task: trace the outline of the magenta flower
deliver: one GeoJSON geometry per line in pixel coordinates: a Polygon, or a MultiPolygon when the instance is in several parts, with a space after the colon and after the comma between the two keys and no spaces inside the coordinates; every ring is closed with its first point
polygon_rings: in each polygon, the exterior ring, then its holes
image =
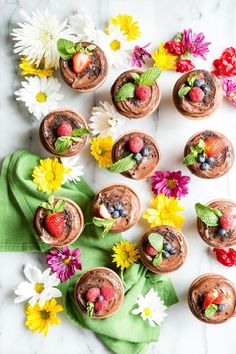
{"type": "Polygon", "coordinates": [[[204,42],[205,36],[202,32],[197,34],[193,33],[192,29],[188,29],[183,31],[183,35],[182,42],[189,52],[191,52],[195,57],[199,56],[203,58],[202,59],[206,60],[205,54],[210,51],[209,50],[208,46],[212,43],[210,42],[204,42]]]}
{"type": "Polygon", "coordinates": [[[76,269],[81,270],[82,268],[81,260],[77,257],[80,255],[80,250],[79,248],[72,250],[71,250],[66,246],[64,246],[64,247],[60,249],[55,248],[50,250],[48,256],[47,254],[46,260],[53,272],[56,272],[58,278],[63,282],[67,280],[76,273],[76,269]]]}
{"type": "Polygon", "coordinates": [[[223,90],[224,96],[232,102],[232,104],[236,105],[236,77],[230,77],[232,78],[224,79],[223,80],[223,90]]]}
{"type": "Polygon", "coordinates": [[[146,48],[151,44],[149,43],[143,47],[141,47],[137,45],[135,47],[132,54],[131,65],[132,67],[136,66],[141,68],[144,63],[145,63],[145,59],[143,58],[147,57],[151,58],[151,54],[144,48],[146,48]]]}
{"type": "Polygon", "coordinates": [[[186,196],[188,193],[188,189],[186,185],[190,182],[190,177],[188,176],[182,176],[182,172],[180,171],[173,172],[167,171],[162,172],[160,171],[156,171],[154,175],[151,177],[152,189],[153,193],[157,195],[161,193],[169,197],[179,198],[179,200],[182,196],[186,196]]]}

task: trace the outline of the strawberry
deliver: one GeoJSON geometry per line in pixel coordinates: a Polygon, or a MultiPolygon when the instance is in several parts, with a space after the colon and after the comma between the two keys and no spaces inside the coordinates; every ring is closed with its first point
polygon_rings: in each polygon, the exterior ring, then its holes
{"type": "Polygon", "coordinates": [[[203,99],[205,95],[203,91],[200,87],[192,87],[188,94],[191,101],[196,102],[201,102],[203,99]]]}
{"type": "Polygon", "coordinates": [[[220,218],[220,223],[223,229],[227,230],[227,231],[231,229],[234,225],[234,217],[232,215],[228,214],[223,214],[220,218]]]}
{"type": "Polygon", "coordinates": [[[143,141],[140,137],[136,136],[134,136],[129,139],[129,147],[131,151],[131,152],[135,153],[139,153],[143,147],[144,145],[143,141]]]}
{"type": "Polygon", "coordinates": [[[149,242],[146,247],[146,253],[151,256],[154,257],[157,255],[157,252],[154,248],[154,246],[153,248],[149,242]]]}
{"type": "Polygon", "coordinates": [[[103,311],[108,307],[108,303],[105,299],[101,301],[97,301],[96,300],[95,305],[94,307],[97,312],[103,311]]]}
{"type": "Polygon", "coordinates": [[[208,138],[204,141],[205,145],[204,150],[205,154],[209,157],[215,157],[222,153],[226,147],[226,146],[223,140],[217,137],[210,137],[212,138],[208,138]]]}
{"type": "Polygon", "coordinates": [[[145,100],[151,97],[151,88],[147,86],[143,85],[140,85],[136,87],[135,92],[136,97],[142,100],[145,100]]]}
{"type": "Polygon", "coordinates": [[[73,71],[78,74],[78,73],[82,73],[90,64],[91,63],[91,59],[90,55],[81,52],[77,52],[73,55],[72,59],[73,67],[73,71]]]}
{"type": "Polygon", "coordinates": [[[204,300],[204,302],[202,308],[203,311],[210,305],[213,303],[214,303],[214,301],[217,297],[219,293],[218,292],[216,289],[212,289],[214,290],[209,290],[206,294],[204,300]]]}
{"type": "Polygon", "coordinates": [[[97,299],[100,294],[100,289],[96,287],[93,287],[91,288],[87,291],[86,296],[87,301],[91,302],[93,303],[97,301],[97,299]]]}
{"type": "Polygon", "coordinates": [[[56,213],[48,215],[47,216],[45,219],[45,226],[47,230],[53,237],[57,238],[62,237],[65,231],[64,226],[64,217],[63,213],[59,212],[57,213],[56,213]]]}
{"type": "Polygon", "coordinates": [[[103,286],[101,289],[101,294],[106,301],[110,301],[113,297],[115,293],[115,290],[113,286],[103,286]]]}
{"type": "Polygon", "coordinates": [[[224,304],[228,302],[228,300],[227,296],[223,293],[221,292],[214,301],[214,304],[224,304]]]}
{"type": "Polygon", "coordinates": [[[104,204],[103,204],[98,207],[98,211],[97,211],[99,216],[104,219],[107,220],[112,219],[112,217],[108,210],[104,204]]]}
{"type": "Polygon", "coordinates": [[[72,129],[71,125],[67,122],[64,122],[58,126],[57,130],[57,134],[59,137],[64,136],[71,136],[72,130],[72,129]]]}

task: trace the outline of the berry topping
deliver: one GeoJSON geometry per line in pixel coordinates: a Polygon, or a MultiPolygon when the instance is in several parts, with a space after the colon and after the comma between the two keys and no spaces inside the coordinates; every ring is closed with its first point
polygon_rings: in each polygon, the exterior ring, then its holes
{"type": "Polygon", "coordinates": [[[208,163],[204,162],[202,164],[201,162],[200,169],[203,170],[207,170],[211,167],[210,166],[208,163]]]}
{"type": "Polygon", "coordinates": [[[119,211],[122,210],[122,205],[118,203],[114,205],[114,209],[115,211],[119,211]]]}
{"type": "Polygon", "coordinates": [[[141,153],[136,153],[134,156],[134,160],[135,158],[136,162],[140,162],[142,160],[142,156],[141,153]]]}
{"type": "Polygon", "coordinates": [[[149,151],[150,152],[148,147],[143,147],[140,152],[143,157],[145,157],[149,155],[149,151]]]}
{"type": "Polygon", "coordinates": [[[214,301],[215,304],[225,304],[229,301],[228,300],[227,296],[223,293],[221,292],[214,301]]]}
{"type": "Polygon", "coordinates": [[[58,126],[57,130],[57,134],[59,137],[64,136],[71,136],[72,130],[72,129],[71,125],[67,122],[64,122],[58,126]]]}
{"type": "Polygon", "coordinates": [[[232,215],[228,214],[223,214],[220,218],[220,225],[221,225],[223,229],[228,230],[230,230],[234,225],[234,217],[232,215]]]}
{"type": "Polygon", "coordinates": [[[207,138],[204,142],[205,144],[204,151],[208,157],[215,157],[217,156],[224,151],[225,147],[226,149],[225,143],[223,140],[217,137],[210,137],[212,138],[207,138]]]}
{"type": "Polygon", "coordinates": [[[91,58],[90,55],[81,52],[77,52],[73,55],[72,59],[73,67],[73,71],[77,74],[81,73],[89,66],[91,62],[91,58]]]}
{"type": "Polygon", "coordinates": [[[120,215],[119,211],[114,211],[112,214],[112,218],[115,219],[119,218],[120,216],[120,215]]]}
{"type": "Polygon", "coordinates": [[[201,102],[203,99],[205,95],[202,89],[198,87],[192,87],[190,91],[189,92],[189,97],[191,101],[196,102],[201,102]]]}
{"type": "Polygon", "coordinates": [[[136,87],[135,92],[136,97],[142,100],[145,100],[150,98],[151,96],[151,88],[147,86],[143,85],[140,85],[136,87]]]}
{"type": "Polygon", "coordinates": [[[107,206],[109,207],[107,208],[109,213],[112,214],[114,211],[115,210],[113,206],[109,205],[111,206],[107,206]]]}
{"type": "Polygon", "coordinates": [[[153,248],[149,242],[146,247],[146,253],[151,256],[154,257],[157,255],[157,252],[154,247],[153,248]]]}
{"type": "Polygon", "coordinates": [[[141,138],[137,136],[134,136],[130,138],[129,143],[129,148],[131,151],[131,152],[135,153],[139,153],[143,147],[144,144],[142,139],[141,138]]]}
{"type": "Polygon", "coordinates": [[[205,94],[209,92],[210,90],[210,88],[208,84],[204,83],[205,84],[201,85],[201,89],[205,94]]]}
{"type": "Polygon", "coordinates": [[[171,250],[172,246],[170,243],[164,243],[163,246],[164,251],[170,252],[169,251],[171,250]]]}
{"type": "Polygon", "coordinates": [[[103,286],[101,289],[101,294],[106,301],[109,301],[113,299],[111,298],[113,298],[115,294],[115,290],[113,286],[103,286]]]}
{"type": "Polygon", "coordinates": [[[100,289],[96,287],[93,287],[91,288],[87,291],[86,296],[87,301],[92,302],[92,303],[96,302],[100,294],[100,289]]]}
{"type": "Polygon", "coordinates": [[[97,301],[103,301],[104,297],[103,295],[99,295],[97,298],[97,301]]]}
{"type": "Polygon", "coordinates": [[[226,306],[226,304],[219,304],[218,307],[218,311],[221,312],[225,310],[226,306]]]}
{"type": "Polygon", "coordinates": [[[97,211],[99,216],[104,219],[107,220],[112,219],[112,217],[108,210],[104,204],[103,204],[98,207],[98,211],[97,211]]]}
{"type": "Polygon", "coordinates": [[[217,234],[223,238],[226,236],[227,232],[225,229],[221,228],[220,227],[217,231],[217,234]]]}
{"type": "Polygon", "coordinates": [[[165,251],[162,252],[163,259],[168,259],[170,257],[170,253],[165,251]]]}
{"type": "Polygon", "coordinates": [[[172,246],[172,247],[169,252],[171,256],[172,255],[175,255],[177,253],[177,249],[176,248],[172,246]]]}
{"type": "Polygon", "coordinates": [[[126,217],[128,215],[128,211],[123,209],[119,212],[121,217],[126,217]]]}
{"type": "Polygon", "coordinates": [[[196,87],[201,87],[204,83],[204,81],[200,79],[196,79],[194,82],[193,86],[196,87]]]}
{"type": "Polygon", "coordinates": [[[101,300],[103,301],[96,301],[94,307],[97,312],[100,312],[106,310],[106,309],[108,306],[108,302],[105,300],[101,300]]]}
{"type": "Polygon", "coordinates": [[[200,163],[204,163],[205,161],[205,155],[203,154],[198,154],[197,159],[198,162],[200,163]]]}
{"type": "Polygon", "coordinates": [[[213,165],[214,161],[215,163],[215,158],[211,157],[207,157],[209,158],[206,158],[206,163],[210,164],[208,165],[213,165]]]}
{"type": "Polygon", "coordinates": [[[206,296],[205,294],[204,302],[202,306],[202,310],[204,311],[207,307],[213,303],[214,303],[214,301],[218,296],[219,293],[218,292],[216,289],[211,290],[207,291],[206,296]]]}
{"type": "Polygon", "coordinates": [[[63,236],[65,231],[64,224],[64,214],[60,212],[58,212],[47,216],[45,220],[45,226],[47,230],[53,237],[58,238],[62,237],[63,236]]]}

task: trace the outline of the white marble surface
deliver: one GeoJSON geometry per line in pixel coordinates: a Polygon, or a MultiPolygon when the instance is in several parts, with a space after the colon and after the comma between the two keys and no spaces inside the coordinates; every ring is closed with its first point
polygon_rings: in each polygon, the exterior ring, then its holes
{"type": "MultiPolygon", "coordinates": [[[[12,43],[9,33],[19,19],[19,11],[21,7],[28,11],[37,8],[42,9],[46,7],[62,19],[82,5],[92,14],[100,27],[112,15],[122,12],[130,13],[139,20],[144,35],[141,44],[152,41],[152,50],[162,41],[170,39],[174,33],[185,28],[191,27],[196,31],[204,31],[207,38],[213,42],[207,62],[199,61],[199,67],[211,69],[212,59],[218,56],[225,47],[236,44],[236,9],[234,0],[164,0],[81,0],[37,0],[1,0],[1,49],[0,53],[1,81],[0,105],[1,109],[0,146],[1,160],[7,154],[24,147],[38,154],[47,156],[38,139],[38,122],[31,120],[25,108],[14,101],[13,91],[20,86],[16,60],[12,53],[12,43]]],[[[227,176],[213,181],[192,177],[189,196],[181,202],[186,206],[185,216],[188,218],[183,230],[189,242],[189,254],[185,265],[171,276],[176,288],[180,303],[168,310],[168,317],[163,326],[159,344],[150,345],[149,353],[168,354],[235,354],[236,340],[235,332],[236,318],[227,323],[217,326],[205,325],[195,319],[189,311],[186,300],[187,289],[192,280],[200,274],[213,271],[225,275],[236,283],[235,268],[228,269],[218,264],[211,255],[208,248],[198,236],[195,225],[194,205],[195,201],[206,202],[215,198],[230,198],[236,200],[235,176],[236,166],[227,176]]],[[[24,326],[23,305],[14,305],[12,289],[23,279],[22,268],[27,261],[44,267],[43,258],[40,254],[14,253],[0,253],[0,354],[63,354],[68,351],[72,354],[104,354],[109,352],[90,331],[75,327],[61,314],[62,324],[53,328],[45,339],[37,334],[33,335],[24,326]]],[[[160,147],[161,153],[160,169],[181,170],[188,174],[187,169],[181,165],[184,144],[193,133],[204,128],[213,128],[226,134],[236,146],[236,137],[235,108],[224,101],[222,106],[213,116],[205,120],[195,122],[184,118],[175,110],[171,97],[171,90],[179,75],[174,72],[164,72],[160,79],[162,97],[159,112],[148,118],[137,121],[127,121],[126,129],[142,129],[146,132],[154,135],[160,147]]],[[[87,147],[81,156],[81,162],[86,163],[85,177],[95,190],[109,182],[127,182],[136,189],[141,198],[143,211],[149,203],[151,195],[148,181],[133,182],[119,175],[112,175],[103,170],[99,170],[89,154],[87,147]]],[[[103,87],[94,93],[84,94],[76,94],[63,83],[62,90],[65,96],[62,105],[76,110],[88,118],[92,106],[100,100],[109,99],[109,87],[121,70],[113,71],[109,75],[109,79],[103,87]]],[[[145,228],[145,224],[141,223],[125,234],[128,239],[137,240],[145,228]]]]}

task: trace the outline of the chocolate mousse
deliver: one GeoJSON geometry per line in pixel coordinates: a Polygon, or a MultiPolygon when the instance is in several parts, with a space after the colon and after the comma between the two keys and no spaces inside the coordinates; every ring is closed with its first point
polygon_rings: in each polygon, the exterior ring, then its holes
{"type": "Polygon", "coordinates": [[[220,133],[210,130],[206,130],[197,133],[190,138],[186,144],[184,151],[184,158],[183,163],[187,166],[191,173],[201,178],[211,179],[219,177],[225,175],[231,168],[233,164],[234,160],[234,149],[232,144],[227,137],[220,133]]]}
{"type": "Polygon", "coordinates": [[[102,188],[96,195],[93,201],[93,212],[96,217],[104,220],[113,222],[112,226],[109,230],[115,232],[120,232],[125,231],[132,227],[139,219],[140,207],[140,202],[138,197],[136,193],[131,188],[124,184],[111,184],[102,188]]]}
{"type": "Polygon", "coordinates": [[[195,120],[207,118],[209,116],[218,108],[222,101],[223,97],[223,92],[221,83],[215,75],[205,70],[194,70],[189,72],[188,72],[181,76],[176,83],[173,90],[173,97],[174,103],[178,111],[187,118],[195,120]]]}
{"type": "Polygon", "coordinates": [[[202,239],[210,246],[219,248],[223,247],[230,247],[236,244],[236,203],[232,201],[225,199],[221,199],[212,201],[205,205],[197,203],[196,206],[197,215],[199,215],[197,218],[197,225],[198,231],[202,239]]]}
{"type": "Polygon", "coordinates": [[[108,73],[108,62],[106,56],[104,52],[100,47],[93,43],[87,42],[80,42],[75,44],[75,53],[64,57],[62,53],[58,52],[61,56],[59,65],[62,77],[68,86],[75,90],[79,92],[87,92],[92,91],[96,89],[102,85],[105,81],[107,77],[108,73]],[[70,58],[67,60],[63,59],[70,58]]]}
{"type": "Polygon", "coordinates": [[[122,303],[124,298],[124,291],[122,281],[116,273],[110,269],[103,267],[97,267],[89,270],[84,273],[78,280],[75,286],[74,295],[75,301],[80,311],[84,312],[94,319],[100,319],[105,318],[114,314],[118,310],[122,303]]]}
{"type": "Polygon", "coordinates": [[[194,280],[189,289],[188,294],[188,303],[191,311],[196,318],[203,322],[211,324],[219,324],[225,322],[234,316],[235,316],[236,304],[236,290],[232,282],[226,278],[220,275],[212,273],[208,273],[200,276],[194,280]]]}
{"type": "Polygon", "coordinates": [[[86,144],[89,132],[88,128],[87,123],[83,117],[77,113],[71,110],[67,109],[59,109],[49,113],[41,122],[39,130],[39,134],[41,142],[47,151],[58,157],[67,157],[75,155],[79,153],[86,144]]]}
{"type": "Polygon", "coordinates": [[[160,274],[164,273],[168,273],[176,270],[182,266],[185,261],[187,254],[187,243],[185,238],[183,234],[177,229],[173,227],[166,225],[161,225],[161,226],[150,228],[142,237],[139,244],[139,250],[140,258],[145,267],[149,269],[151,272],[160,274]]]}
{"type": "Polygon", "coordinates": [[[136,162],[133,167],[123,172],[122,171],[122,175],[129,178],[137,180],[144,179],[150,176],[154,172],[157,167],[160,158],[160,154],[159,149],[156,142],[153,137],[142,132],[134,131],[135,132],[126,133],[120,137],[118,139],[115,143],[112,150],[112,159],[114,163],[132,154],[133,154],[133,158],[136,162]]]}
{"type": "Polygon", "coordinates": [[[83,214],[79,206],[73,201],[69,199],[65,198],[54,197],[50,197],[48,201],[44,203],[36,209],[33,222],[34,228],[36,232],[43,242],[51,246],[57,247],[61,247],[73,243],[80,235],[83,230],[84,224],[84,219],[83,214]]]}
{"type": "Polygon", "coordinates": [[[156,81],[160,74],[160,70],[157,68],[152,68],[145,71],[144,73],[140,70],[129,70],[121,74],[116,80],[111,88],[111,95],[113,103],[117,111],[122,115],[132,119],[143,118],[152,114],[157,108],[160,102],[161,95],[159,86],[156,81]],[[148,72],[149,70],[150,74],[152,69],[154,76],[150,86],[150,82],[141,79],[143,74],[148,72]],[[127,87],[128,91],[124,92],[124,87],[127,87]]]}

